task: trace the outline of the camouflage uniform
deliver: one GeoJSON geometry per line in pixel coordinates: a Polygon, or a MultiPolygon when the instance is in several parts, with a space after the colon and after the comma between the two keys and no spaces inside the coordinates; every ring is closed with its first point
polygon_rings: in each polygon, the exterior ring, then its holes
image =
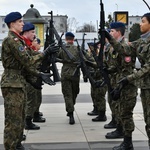
{"type": "MultiPolygon", "coordinates": [[[[77,95],[79,94],[80,88],[79,90],[80,73],[79,69],[77,69],[77,61],[78,63],[80,59],[79,54],[79,50],[78,52],[77,46],[70,44],[67,43],[66,45],[66,49],[74,56],[73,60],[69,59],[67,55],[64,51],[65,50],[60,50],[58,57],[62,59],[63,60],[63,64],[61,72],[61,81],[62,91],[65,101],[66,107],[66,111],[69,112],[73,112],[74,110],[74,106],[76,102],[77,95]],[[77,70],[77,73],[75,77],[74,74],[76,72],[77,70]]],[[[87,59],[92,62],[93,62],[94,66],[96,63],[94,64],[94,62],[95,62],[93,57],[91,57],[86,53],[85,52],[84,59],[87,60],[87,59]]]]}
{"type": "MultiPolygon", "coordinates": [[[[34,127],[31,121],[31,119],[36,117],[37,118],[42,120],[42,119],[39,115],[39,109],[42,99],[41,90],[42,86],[38,89],[31,85],[31,83],[29,83],[31,82],[27,83],[27,94],[26,111],[26,127],[24,128],[29,129],[31,129],[37,127],[38,130],[39,128],[39,126],[34,125],[34,127]]],[[[25,42],[28,47],[28,50],[27,50],[30,55],[30,56],[34,56],[39,54],[39,52],[38,51],[34,51],[31,46],[31,44],[32,44],[30,40],[29,40],[24,37],[23,37],[25,42]]],[[[31,74],[26,71],[28,70],[25,70],[24,75],[25,73],[25,77],[27,80],[27,81],[31,80],[30,81],[35,82],[34,80],[38,79],[37,78],[31,74]]],[[[36,64],[36,68],[40,68],[39,67],[41,63],[41,61],[40,61],[36,64]]]]}
{"type": "Polygon", "coordinates": [[[43,54],[40,54],[34,57],[30,57],[26,51],[26,47],[23,40],[18,35],[13,32],[9,31],[8,36],[8,37],[4,39],[2,46],[2,54],[1,56],[4,69],[1,80],[1,86],[2,94],[4,99],[5,117],[4,139],[4,146],[6,150],[15,150],[16,148],[17,143],[21,142],[24,126],[24,111],[26,99],[26,82],[22,73],[22,72],[25,67],[27,71],[37,76],[38,76],[39,72],[35,69],[35,63],[43,58],[43,54]]]}
{"type": "Polygon", "coordinates": [[[66,111],[69,113],[74,111],[74,106],[76,102],[77,95],[79,94],[79,86],[80,74],[79,69],[77,76],[73,76],[74,73],[77,67],[77,64],[73,63],[76,62],[79,60],[79,53],[77,47],[73,45],[67,44],[66,43],[66,48],[74,57],[74,59],[72,60],[69,59],[66,53],[62,50],[59,53],[59,58],[63,59],[63,64],[61,72],[61,83],[62,91],[64,98],[66,107],[66,111]]]}
{"type": "MultiPolygon", "coordinates": [[[[118,68],[119,70],[118,66],[119,66],[118,62],[120,62],[120,58],[114,49],[110,44],[107,44],[104,55],[105,57],[104,63],[106,66],[107,70],[109,70],[110,80],[112,88],[115,88],[116,86],[116,80],[118,73],[118,68]]],[[[112,119],[114,123],[117,121],[117,117],[118,113],[117,111],[118,103],[117,101],[112,101],[110,98],[109,92],[108,94],[108,101],[109,105],[112,115],[112,119]]],[[[124,40],[120,41],[123,42],[124,42],[124,40]]],[[[119,122],[118,123],[119,125],[119,122]]]]}
{"type": "Polygon", "coordinates": [[[140,77],[140,81],[141,95],[140,93],[143,108],[144,118],[146,124],[145,128],[147,135],[149,139],[149,146],[150,144],[150,108],[149,110],[150,106],[150,32],[149,32],[145,35],[144,35],[145,37],[142,36],[141,39],[138,40],[134,42],[133,41],[131,47],[135,49],[132,50],[132,53],[136,53],[136,55],[138,58],[141,64],[141,69],[138,71],[132,74],[127,76],[127,78],[129,81],[130,82],[133,80],[138,80],[140,77]]]}
{"type": "MultiPolygon", "coordinates": [[[[113,148],[115,150],[120,150],[122,146],[127,145],[128,145],[128,149],[129,147],[133,147],[132,142],[132,132],[133,132],[135,127],[133,119],[133,110],[135,106],[136,103],[137,89],[135,82],[132,82],[123,88],[120,95],[120,99],[118,101],[119,118],[121,122],[123,127],[124,136],[124,140],[120,145],[113,148]]],[[[136,57],[135,56],[130,49],[126,43],[122,43],[118,42],[115,40],[111,39],[110,42],[115,50],[117,51],[121,59],[120,60],[118,67],[119,68],[118,73],[116,80],[119,80],[128,75],[133,73],[134,71],[136,57]]]]}
{"type": "MultiPolygon", "coordinates": [[[[105,114],[106,110],[106,102],[105,95],[107,90],[107,86],[105,84],[105,86],[98,88],[94,88],[96,87],[91,86],[91,96],[93,101],[96,106],[98,111],[98,115],[97,117],[92,119],[92,121],[106,121],[106,119],[107,119],[105,114]]],[[[99,69],[95,69],[95,71],[93,77],[94,80],[97,81],[102,79],[102,76],[99,69]]]]}

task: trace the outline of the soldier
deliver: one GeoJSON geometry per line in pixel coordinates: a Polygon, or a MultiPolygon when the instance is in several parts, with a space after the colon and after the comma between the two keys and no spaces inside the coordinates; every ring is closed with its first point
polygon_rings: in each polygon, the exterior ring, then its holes
{"type": "MultiPolygon", "coordinates": [[[[121,58],[113,47],[108,43],[107,44],[105,51],[105,65],[108,72],[111,77],[111,84],[112,88],[115,88],[117,80],[116,82],[116,80],[119,73],[119,68],[120,62],[122,58],[121,58]]],[[[107,129],[116,128],[116,130],[111,132],[107,133],[105,137],[109,139],[122,138],[123,138],[123,130],[122,125],[120,120],[116,120],[118,119],[118,101],[113,101],[111,100],[109,94],[108,97],[108,101],[110,108],[110,109],[112,113],[112,119],[109,123],[104,125],[104,128],[107,129]]],[[[115,39],[121,43],[125,43],[124,37],[125,29],[125,25],[123,23],[119,22],[115,22],[110,24],[110,33],[115,39]]]]}
{"type": "Polygon", "coordinates": [[[40,73],[35,67],[36,62],[40,61],[46,57],[50,53],[50,49],[49,49],[43,53],[37,55],[33,57],[29,55],[27,51],[26,52],[27,47],[24,42],[23,38],[19,35],[23,28],[24,22],[23,24],[22,15],[18,12],[12,12],[7,15],[6,16],[4,20],[7,25],[9,29],[9,32],[7,37],[3,40],[2,47],[2,52],[1,56],[2,62],[4,69],[1,80],[1,85],[2,95],[4,99],[5,120],[4,135],[4,144],[5,150],[24,150],[24,148],[22,144],[21,143],[24,127],[24,111],[26,99],[26,81],[24,77],[23,72],[24,68],[29,72],[34,75],[38,77],[41,77],[43,81],[49,84],[51,84],[50,80],[49,79],[50,75],[49,74],[47,75],[43,73],[40,73]]]}
{"type": "MultiPolygon", "coordinates": [[[[132,52],[134,56],[135,54],[139,60],[141,64],[141,68],[137,71],[132,74],[128,75],[121,80],[120,79],[120,84],[124,86],[124,88],[134,81],[132,80],[136,80],[140,79],[140,81],[141,95],[140,93],[143,109],[144,116],[145,124],[146,122],[145,128],[149,141],[148,140],[149,146],[149,150],[150,148],[150,113],[149,109],[150,105],[150,13],[147,13],[142,16],[140,25],[140,29],[142,33],[141,38],[136,41],[130,43],[130,49],[129,48],[127,52],[125,48],[124,51],[124,53],[128,53],[129,51],[129,49],[131,54],[132,52]]],[[[122,45],[116,44],[116,47],[120,47],[122,45]]],[[[111,40],[113,39],[109,40],[113,43],[115,43],[111,40]]]]}
{"type": "MultiPolygon", "coordinates": [[[[42,116],[40,116],[38,112],[35,112],[37,108],[39,98],[41,98],[40,93],[41,95],[41,88],[38,89],[33,87],[29,82],[27,85],[27,97],[26,108],[25,125],[25,129],[28,130],[37,130],[41,128],[37,125],[33,123],[32,122],[32,118],[34,122],[45,122],[45,118],[42,118],[42,116]]],[[[35,38],[36,34],[35,31],[35,27],[32,23],[28,22],[26,23],[25,23],[23,27],[22,36],[27,46],[29,47],[30,51],[29,50],[30,55],[36,55],[40,53],[37,51],[36,50],[32,43],[35,38]]],[[[29,75],[26,76],[29,76],[31,78],[33,77],[29,75]]]]}
{"type": "MultiPolygon", "coordinates": [[[[47,120],[41,117],[42,116],[44,115],[42,114],[44,113],[40,112],[40,108],[42,101],[42,89],[37,89],[36,92],[36,97],[37,101],[36,105],[37,103],[36,107],[37,106],[35,110],[34,115],[33,122],[44,122],[47,120]]],[[[31,46],[34,51],[36,51],[40,52],[41,46],[41,40],[39,38],[35,37],[35,38],[32,42],[32,46],[31,46]]]]}
{"type": "MultiPolygon", "coordinates": [[[[62,59],[63,67],[62,65],[61,74],[61,82],[62,92],[64,97],[67,114],[68,117],[69,115],[69,124],[73,125],[74,123],[75,125],[74,112],[74,106],[76,102],[77,94],[78,96],[80,88],[79,90],[80,73],[79,68],[77,68],[80,62],[79,63],[80,58],[79,53],[77,46],[74,45],[74,37],[75,37],[73,33],[71,32],[67,32],[65,35],[66,45],[66,49],[73,55],[73,59],[69,59],[67,55],[64,51],[65,50],[60,50],[58,57],[62,59]]],[[[85,52],[86,57],[88,58],[88,57],[85,52]]],[[[93,60],[94,62],[94,59],[93,60]]]]}
{"type": "MultiPolygon", "coordinates": [[[[107,90],[107,86],[106,85],[102,87],[98,88],[95,87],[91,85],[91,95],[93,103],[95,107],[96,109],[97,107],[97,116],[91,120],[94,122],[102,121],[106,121],[107,120],[106,113],[106,104],[105,95],[107,90]]],[[[102,74],[100,72],[99,68],[92,68],[93,74],[92,72],[93,76],[92,74],[94,80],[96,81],[100,81],[102,78],[102,74]]],[[[95,50],[95,54],[98,55],[99,53],[100,44],[97,44],[96,47],[96,51],[94,48],[94,43],[88,43],[88,44],[90,47],[90,51],[95,50]]],[[[95,113],[95,111],[91,112],[90,114],[88,113],[90,115],[94,115],[95,113]]],[[[92,53],[91,51],[90,53],[92,53]]]]}
{"type": "MultiPolygon", "coordinates": [[[[117,102],[117,109],[118,107],[117,114],[118,112],[117,118],[117,122],[118,120],[120,121],[123,128],[123,135],[124,141],[118,146],[116,146],[112,149],[115,150],[133,150],[132,136],[132,132],[133,132],[135,127],[133,119],[133,110],[135,106],[136,102],[137,90],[136,83],[134,82],[132,82],[129,84],[124,88],[122,90],[120,94],[120,97],[117,102]]],[[[126,42],[123,43],[118,40],[119,41],[116,40],[114,35],[112,36],[107,32],[106,31],[106,36],[110,43],[113,47],[115,51],[113,52],[118,54],[118,57],[120,57],[120,61],[117,61],[118,65],[117,72],[116,81],[134,72],[135,64],[136,57],[135,56],[130,50],[126,42]],[[118,43],[122,46],[118,47],[116,46],[116,43],[118,43]],[[123,52],[126,51],[127,51],[127,53],[123,52]]],[[[119,22],[114,22],[113,24],[114,26],[118,26],[118,24],[124,24],[119,22]]],[[[113,100],[116,100],[116,97],[113,95],[112,94],[113,100]]],[[[111,29],[110,33],[115,31],[111,29]]]]}

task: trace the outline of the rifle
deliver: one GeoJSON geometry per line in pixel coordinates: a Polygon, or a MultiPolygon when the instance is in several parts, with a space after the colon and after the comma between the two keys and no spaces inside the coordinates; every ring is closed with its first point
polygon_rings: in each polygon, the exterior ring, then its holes
{"type": "Polygon", "coordinates": [[[83,74],[83,79],[86,81],[84,78],[88,78],[92,86],[95,86],[96,83],[92,77],[89,70],[88,69],[85,62],[84,57],[83,51],[80,49],[80,46],[77,39],[73,40],[77,42],[77,47],[79,52],[80,62],[80,66],[79,64],[78,68],[81,67],[81,70],[83,74]]]}
{"type": "Polygon", "coordinates": [[[106,84],[107,84],[108,90],[108,92],[110,96],[110,100],[112,100],[111,93],[113,89],[111,86],[109,75],[107,71],[102,68],[104,68],[103,65],[103,55],[104,51],[105,39],[105,33],[104,29],[105,31],[104,25],[105,27],[105,18],[104,7],[102,1],[103,0],[100,0],[100,5],[101,9],[100,14],[100,27],[99,32],[98,32],[100,36],[99,35],[100,39],[99,40],[101,45],[100,48],[99,54],[98,55],[98,59],[97,63],[99,67],[101,72],[104,79],[104,81],[103,85],[106,84]]]}
{"type": "MultiPolygon", "coordinates": [[[[55,52],[54,54],[51,54],[50,57],[49,55],[47,60],[43,60],[41,70],[44,72],[48,72],[52,71],[53,77],[54,82],[59,82],[60,80],[60,75],[59,75],[57,67],[55,61],[55,57],[56,59],[55,52]]],[[[49,27],[47,27],[46,32],[46,40],[44,44],[44,49],[48,48],[51,45],[55,45],[55,42],[53,28],[53,12],[51,11],[52,12],[48,12],[48,14],[51,14],[51,18],[49,22],[49,27]]]]}
{"type": "MultiPolygon", "coordinates": [[[[85,53],[85,39],[84,38],[86,34],[84,32],[83,34],[82,41],[81,50],[84,55],[85,53]]],[[[86,75],[84,74],[83,73],[83,78],[84,82],[88,82],[88,79],[86,75]]]]}
{"type": "Polygon", "coordinates": [[[63,32],[61,36],[60,36],[54,26],[53,27],[53,31],[56,38],[58,42],[58,44],[62,50],[64,50],[67,55],[71,61],[72,59],[73,61],[74,57],[68,50],[67,51],[65,45],[62,41],[62,38],[61,38],[64,34],[63,32]]]}

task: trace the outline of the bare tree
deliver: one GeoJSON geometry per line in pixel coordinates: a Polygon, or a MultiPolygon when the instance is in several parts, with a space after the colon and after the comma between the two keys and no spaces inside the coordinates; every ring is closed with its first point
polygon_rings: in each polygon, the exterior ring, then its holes
{"type": "Polygon", "coordinates": [[[78,23],[74,17],[73,18],[69,18],[67,21],[67,31],[74,32],[76,31],[77,25],[78,23]]]}
{"type": "Polygon", "coordinates": [[[84,25],[80,27],[77,28],[76,32],[95,32],[96,30],[94,25],[92,24],[84,23],[84,25]]]}

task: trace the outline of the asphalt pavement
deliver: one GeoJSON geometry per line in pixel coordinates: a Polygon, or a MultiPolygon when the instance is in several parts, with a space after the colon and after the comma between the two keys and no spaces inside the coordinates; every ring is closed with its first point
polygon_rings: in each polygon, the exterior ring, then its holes
{"type": "MultiPolygon", "coordinates": [[[[107,102],[106,108],[107,122],[92,122],[93,116],[88,116],[87,113],[93,109],[92,102],[90,95],[90,83],[84,83],[81,78],[80,89],[80,93],[77,98],[77,102],[75,106],[75,124],[70,126],[68,122],[68,118],[66,115],[65,106],[63,96],[61,92],[61,84],[59,81],[55,86],[43,85],[42,95],[43,101],[40,110],[44,115],[46,119],[46,123],[36,123],[42,128],[39,130],[23,130],[27,137],[26,141],[22,143],[27,150],[111,150],[115,146],[120,144],[123,139],[105,139],[105,133],[113,131],[113,129],[104,129],[104,125],[110,121],[111,117],[111,113],[107,102]]],[[[135,125],[135,130],[133,133],[133,140],[134,150],[149,150],[148,146],[147,137],[145,130],[145,125],[143,115],[142,107],[139,95],[137,97],[137,101],[136,105],[134,109],[134,116],[133,114],[135,125]]],[[[0,150],[4,150],[3,143],[4,116],[4,112],[3,99],[0,90],[0,150]]],[[[3,71],[3,68],[0,62],[0,76],[3,71]]],[[[60,69],[60,65],[58,68],[60,69]]],[[[140,94],[140,90],[138,93],[140,94]]]]}

